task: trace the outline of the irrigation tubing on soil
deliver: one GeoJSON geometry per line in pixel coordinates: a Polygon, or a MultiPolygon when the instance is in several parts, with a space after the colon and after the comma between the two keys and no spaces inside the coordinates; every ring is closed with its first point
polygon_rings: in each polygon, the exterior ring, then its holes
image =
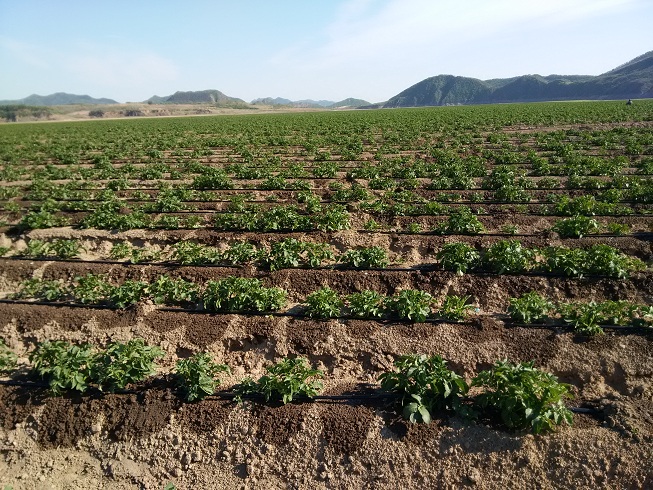
{"type": "MultiPolygon", "coordinates": [[[[174,262],[153,262],[145,261],[141,262],[102,260],[64,259],[54,257],[50,258],[46,257],[33,258],[21,257],[0,257],[1,260],[35,261],[88,264],[99,264],[133,266],[146,266],[172,268],[195,267],[238,269],[245,269],[249,265],[207,264],[182,264],[174,262]]],[[[307,271],[313,270],[318,271],[350,272],[354,271],[385,272],[445,272],[454,273],[454,271],[441,269],[437,263],[431,264],[421,264],[411,267],[388,267],[384,268],[378,267],[360,268],[350,267],[340,264],[314,267],[306,266],[284,268],[277,271],[290,271],[294,270],[307,271]]],[[[527,271],[511,273],[498,273],[480,270],[466,272],[465,275],[488,276],[515,276],[546,277],[572,279],[620,279],[612,276],[592,274],[583,274],[582,277],[576,276],[571,276],[554,272],[547,272],[527,271]]],[[[263,272],[273,272],[263,268],[253,267],[257,270],[263,272]]],[[[637,271],[632,274],[646,271],[637,271]]]]}
{"type": "MultiPolygon", "coordinates": [[[[396,400],[402,397],[400,394],[383,392],[365,393],[341,395],[317,395],[313,397],[297,396],[293,398],[293,402],[302,403],[318,403],[358,401],[396,400]]],[[[239,398],[245,400],[260,401],[264,400],[264,396],[257,394],[250,394],[240,395],[234,392],[228,391],[220,391],[208,396],[203,400],[233,400],[239,398]]],[[[25,388],[46,389],[49,387],[48,383],[32,381],[10,380],[0,380],[0,385],[25,388]]],[[[144,387],[138,390],[118,390],[106,393],[99,391],[99,394],[106,395],[136,395],[146,391],[156,389],[144,387]]],[[[583,407],[567,407],[570,411],[580,414],[599,414],[603,412],[599,409],[583,407]]],[[[71,394],[75,394],[84,395],[84,393],[77,393],[71,390],[66,393],[71,394]]],[[[467,402],[472,399],[466,398],[467,402]]]]}
{"type": "MultiPolygon", "coordinates": [[[[478,317],[471,318],[465,321],[455,321],[442,318],[429,318],[418,322],[407,319],[393,318],[373,318],[341,315],[327,318],[313,317],[304,313],[284,312],[234,311],[216,311],[176,307],[159,307],[155,310],[171,313],[181,313],[203,315],[236,315],[266,317],[284,317],[320,321],[332,320],[351,321],[374,321],[380,324],[401,324],[401,325],[418,323],[435,324],[474,325],[478,317]]],[[[135,305],[125,308],[120,308],[108,305],[88,304],[65,302],[56,302],[0,299],[0,304],[34,305],[52,307],[63,307],[110,310],[118,312],[132,311],[135,305]]],[[[573,327],[564,323],[552,324],[532,324],[516,323],[506,319],[499,319],[507,327],[558,330],[566,330],[573,331],[573,327]]],[[[653,328],[644,326],[614,325],[598,325],[604,330],[627,331],[633,331],[651,333],[653,328]]]]}

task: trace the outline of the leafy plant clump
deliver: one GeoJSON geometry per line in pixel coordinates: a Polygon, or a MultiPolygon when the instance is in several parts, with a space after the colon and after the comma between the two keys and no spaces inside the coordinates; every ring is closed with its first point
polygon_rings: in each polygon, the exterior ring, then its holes
{"type": "Polygon", "coordinates": [[[290,403],[298,396],[313,398],[321,391],[323,385],[319,378],[323,377],[322,371],[311,368],[306,359],[300,358],[284,358],[281,362],[266,368],[267,374],[261,377],[256,381],[250,378],[246,378],[238,385],[233,388],[237,396],[237,401],[242,402],[242,397],[249,395],[259,395],[263,397],[266,403],[272,401],[280,401],[284,404],[290,403]]]}
{"type": "Polygon", "coordinates": [[[123,389],[129,384],[141,381],[150,375],[155,373],[156,367],[154,360],[163,356],[163,351],[155,346],[149,346],[141,339],[132,339],[126,343],[114,342],[110,343],[105,350],[96,356],[91,369],[93,381],[97,383],[100,389],[112,392],[118,389],[123,389]]]}
{"type": "Polygon", "coordinates": [[[354,268],[385,268],[389,263],[386,250],[384,248],[377,246],[373,246],[364,248],[349,250],[340,257],[340,262],[354,268]]]}
{"type": "Polygon", "coordinates": [[[174,245],[172,257],[183,265],[195,265],[214,264],[220,262],[220,253],[213,247],[208,247],[194,242],[186,241],[180,241],[174,245]]]}
{"type": "Polygon", "coordinates": [[[323,319],[339,317],[344,304],[336,291],[328,287],[324,287],[308,295],[305,301],[307,308],[307,312],[308,316],[323,319]]]}
{"type": "Polygon", "coordinates": [[[195,302],[197,298],[198,294],[197,286],[193,283],[180,278],[175,279],[165,275],[161,275],[146,288],[146,292],[153,300],[155,304],[183,304],[195,302]]]}
{"type": "Polygon", "coordinates": [[[50,301],[55,301],[60,300],[67,296],[69,292],[67,286],[59,280],[45,280],[34,278],[25,280],[21,283],[19,291],[13,295],[13,299],[32,299],[50,301]]]}
{"type": "Polygon", "coordinates": [[[353,293],[347,296],[347,300],[348,308],[352,315],[356,317],[367,318],[381,318],[385,313],[385,297],[377,292],[370,290],[364,290],[358,293],[353,293]]]}
{"type": "Polygon", "coordinates": [[[143,281],[127,280],[122,285],[116,286],[110,286],[108,297],[111,304],[122,309],[137,303],[147,294],[149,284],[143,281]]]}
{"type": "Polygon", "coordinates": [[[219,261],[231,265],[240,265],[248,263],[256,259],[258,253],[254,245],[248,242],[240,241],[232,244],[221,254],[217,252],[217,250],[212,247],[203,247],[206,251],[203,260],[207,263],[215,263],[219,261]]]}
{"type": "Polygon", "coordinates": [[[597,232],[599,228],[598,222],[594,219],[586,216],[577,215],[575,216],[557,221],[552,228],[553,231],[559,234],[561,238],[581,238],[586,235],[597,232]]]}
{"type": "Polygon", "coordinates": [[[445,234],[461,234],[468,235],[477,234],[484,231],[484,227],[476,215],[475,216],[467,206],[461,206],[460,208],[451,212],[448,221],[438,226],[435,230],[436,233],[445,234]]]}
{"type": "Polygon", "coordinates": [[[76,346],[63,341],[46,341],[39,344],[35,350],[30,354],[29,358],[34,373],[48,381],[50,390],[53,395],[58,396],[66,390],[73,390],[84,392],[88,388],[95,359],[93,348],[87,344],[76,346]]]}
{"type": "Polygon", "coordinates": [[[601,335],[604,333],[600,323],[608,323],[603,317],[600,305],[591,302],[587,303],[561,305],[560,310],[563,319],[570,324],[575,331],[581,334],[588,335],[601,335]]]}
{"type": "Polygon", "coordinates": [[[482,261],[485,268],[492,272],[500,274],[511,274],[524,272],[530,269],[534,262],[535,252],[522,245],[519,241],[507,240],[503,240],[495,243],[485,250],[482,261]]]}
{"type": "Polygon", "coordinates": [[[258,279],[252,279],[237,277],[228,277],[223,279],[208,282],[201,298],[205,309],[212,311],[276,311],[282,308],[286,303],[287,292],[277,287],[265,288],[258,279]]]}
{"type": "Polygon", "coordinates": [[[637,258],[628,256],[616,249],[608,245],[602,244],[598,244],[587,249],[587,272],[590,274],[603,275],[624,279],[628,277],[631,272],[645,269],[646,266],[644,262],[637,258]]]}
{"type": "Polygon", "coordinates": [[[568,385],[559,382],[556,377],[533,367],[534,362],[514,364],[507,361],[498,361],[491,370],[481,372],[473,379],[472,386],[485,388],[485,391],[476,397],[476,403],[483,409],[489,408],[497,411],[503,423],[511,429],[530,429],[535,433],[553,430],[557,425],[564,423],[571,425],[572,421],[572,412],[564,405],[564,400],[571,397],[568,385]]]}
{"type": "Polygon", "coordinates": [[[508,312],[513,320],[525,323],[532,323],[544,320],[553,308],[553,304],[535,291],[531,291],[518,298],[511,298],[508,312]]]}
{"type": "Polygon", "coordinates": [[[266,254],[261,254],[262,262],[270,271],[274,271],[286,268],[294,268],[306,265],[313,267],[319,267],[324,261],[333,259],[334,255],[328,244],[304,242],[291,238],[272,244],[270,251],[266,254]]]}
{"type": "Polygon", "coordinates": [[[18,357],[13,351],[8,348],[3,339],[0,339],[0,373],[12,371],[16,366],[18,357]]]}
{"type": "Polygon", "coordinates": [[[465,320],[469,311],[475,308],[473,305],[467,303],[470,297],[468,296],[463,297],[455,295],[447,295],[444,300],[438,311],[439,316],[446,320],[458,322],[465,320]]]}
{"type": "Polygon", "coordinates": [[[433,297],[429,293],[418,290],[404,290],[388,299],[388,309],[395,314],[401,319],[407,319],[416,322],[424,322],[431,313],[431,305],[433,301],[433,297]]]}
{"type": "Polygon", "coordinates": [[[77,240],[71,240],[61,239],[48,242],[36,239],[32,239],[27,243],[27,247],[22,254],[26,257],[33,257],[37,258],[52,257],[52,256],[63,259],[68,259],[77,257],[83,248],[77,240]]]}
{"type": "Polygon", "coordinates": [[[75,280],[75,285],[73,286],[72,293],[76,300],[84,304],[96,304],[107,298],[111,291],[112,287],[103,275],[87,274],[86,276],[76,277],[75,280]]]}
{"type": "Polygon", "coordinates": [[[189,358],[177,361],[175,370],[178,377],[178,383],[187,401],[192,402],[202,399],[213,394],[220,383],[216,376],[222,372],[230,373],[230,369],[227,365],[214,363],[209,353],[198,353],[189,358]]]}
{"type": "Polygon", "coordinates": [[[437,253],[436,257],[445,270],[455,271],[457,275],[462,275],[468,271],[476,267],[480,259],[480,254],[471,246],[465,243],[451,243],[443,246],[443,248],[437,253]]]}
{"type": "Polygon", "coordinates": [[[413,354],[399,357],[394,364],[398,371],[387,372],[382,374],[379,379],[384,390],[396,393],[401,396],[401,404],[404,418],[414,423],[430,423],[435,412],[439,410],[450,410],[465,415],[470,414],[462,402],[469,388],[464,379],[446,367],[446,361],[440,356],[430,356],[413,354]]]}

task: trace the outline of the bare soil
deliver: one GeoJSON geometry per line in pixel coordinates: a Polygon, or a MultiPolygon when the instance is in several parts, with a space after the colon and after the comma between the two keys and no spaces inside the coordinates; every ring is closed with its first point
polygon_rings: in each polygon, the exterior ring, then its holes
{"type": "MultiPolygon", "coordinates": [[[[170,311],[146,303],[124,310],[58,305],[0,303],[0,337],[18,354],[23,367],[36,342],[53,339],[100,344],[140,337],[164,350],[157,377],[122,393],[104,394],[94,391],[51,398],[43,387],[11,384],[30,379],[25,367],[12,378],[0,378],[0,489],[160,489],[170,482],[180,489],[464,488],[501,489],[596,488],[653,489],[653,331],[608,331],[604,336],[582,337],[563,329],[516,327],[505,321],[508,299],[533,289],[557,301],[624,300],[653,305],[653,270],[635,274],[629,279],[589,278],[577,279],[543,275],[456,274],[429,268],[443,244],[461,240],[482,248],[508,236],[445,236],[396,233],[416,221],[427,231],[447,219],[443,216],[375,218],[389,229],[373,233],[352,230],[334,233],[239,233],[196,230],[114,232],[60,228],[18,234],[6,227],[0,235],[0,246],[23,249],[28,239],[77,238],[85,248],[81,261],[0,259],[0,298],[15,290],[27,278],[70,280],[88,273],[104,273],[116,284],[128,279],[150,281],[162,274],[199,282],[232,275],[260,278],[265,285],[288,289],[290,307],[296,310],[306,295],[326,285],[344,294],[369,288],[388,295],[405,288],[421,289],[440,299],[449,294],[468,295],[476,310],[467,323],[420,323],[335,319],[324,321],[304,318],[170,311]],[[413,425],[400,418],[390,400],[369,396],[378,393],[378,375],[391,369],[396,356],[413,352],[443,355],[450,367],[468,380],[498,360],[530,361],[573,387],[572,407],[586,410],[574,414],[573,426],[545,435],[508,431],[491,418],[471,422],[441,413],[428,425],[413,425]],[[106,259],[112,245],[118,242],[159,250],[185,239],[224,249],[232,242],[245,239],[262,247],[290,236],[304,241],[327,242],[337,251],[375,244],[387,249],[394,267],[413,270],[283,270],[271,273],[251,267],[183,267],[171,264],[94,263],[106,259]],[[260,377],[266,367],[284,357],[300,355],[325,372],[324,395],[348,395],[348,400],[322,400],[285,405],[265,405],[253,400],[240,406],[224,395],[191,404],[182,402],[171,374],[177,359],[208,351],[217,362],[231,365],[232,373],[221,377],[221,389],[229,390],[246,376],[260,377]]],[[[539,203],[526,205],[482,204],[489,214],[479,216],[488,231],[498,233],[505,224],[517,225],[523,245],[585,247],[604,242],[651,264],[653,258],[651,214],[596,218],[601,223],[628,223],[635,235],[564,240],[548,230],[559,217],[538,215],[539,203]]],[[[186,107],[131,105],[153,117],[194,114],[278,112],[271,108],[246,110],[186,107]]],[[[57,120],[88,120],[88,107],[52,117],[57,120]]],[[[564,129],[572,126],[549,128],[514,127],[506,131],[517,133],[564,129]]],[[[210,163],[223,163],[233,156],[229,149],[216,152],[210,163]]],[[[351,228],[360,230],[371,215],[355,213],[351,228]]],[[[200,210],[224,209],[224,203],[200,203],[200,210]]],[[[106,117],[121,117],[122,105],[106,109],[106,117]]],[[[275,191],[279,200],[294,200],[293,192],[275,191]]],[[[322,196],[329,181],[316,179],[322,196]]],[[[302,160],[297,147],[287,159],[302,160]]],[[[533,190],[535,200],[551,192],[533,190]]],[[[429,199],[441,192],[420,190],[429,199]]],[[[631,124],[594,125],[603,129],[631,124]]],[[[265,199],[266,193],[257,192],[255,199],[265,199]]],[[[631,125],[650,127],[649,122],[631,125]]]]}

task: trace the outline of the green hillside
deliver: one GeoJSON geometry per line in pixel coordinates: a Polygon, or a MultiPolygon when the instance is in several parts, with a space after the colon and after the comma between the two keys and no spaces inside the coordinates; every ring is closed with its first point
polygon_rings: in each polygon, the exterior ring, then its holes
{"type": "Polygon", "coordinates": [[[0,101],[0,105],[16,105],[39,106],[52,106],[63,105],[86,104],[98,105],[111,104],[118,104],[118,102],[112,99],[104,98],[97,99],[86,95],[79,95],[60,92],[44,96],[33,94],[22,99],[10,101],[11,100],[0,101]]]}
{"type": "Polygon", "coordinates": [[[178,91],[171,95],[162,97],[153,96],[145,102],[168,104],[208,104],[233,107],[236,106],[247,105],[247,103],[241,99],[228,96],[217,90],[190,91],[178,91]]]}
{"type": "Polygon", "coordinates": [[[382,107],[386,108],[469,104],[571,100],[633,99],[653,97],[653,50],[599,76],[573,75],[551,75],[547,76],[527,75],[505,79],[480,80],[472,78],[443,75],[428,78],[410,87],[388,100],[382,107]]]}
{"type": "Polygon", "coordinates": [[[350,107],[355,108],[363,106],[367,106],[371,103],[362,99],[348,98],[341,101],[334,103],[327,107],[332,108],[339,108],[350,107]]]}

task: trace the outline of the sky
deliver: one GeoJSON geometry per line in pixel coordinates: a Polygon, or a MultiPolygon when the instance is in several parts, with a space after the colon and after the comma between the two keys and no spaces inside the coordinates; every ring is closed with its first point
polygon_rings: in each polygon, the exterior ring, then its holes
{"type": "Polygon", "coordinates": [[[262,96],[337,101],[351,97],[379,103],[430,76],[449,74],[485,79],[531,74],[601,74],[653,49],[653,0],[182,0],[0,0],[0,99],[20,99],[34,93],[41,95],[62,92],[111,98],[121,102],[142,101],[154,95],[167,96],[177,91],[214,89],[249,102],[262,96]]]}

